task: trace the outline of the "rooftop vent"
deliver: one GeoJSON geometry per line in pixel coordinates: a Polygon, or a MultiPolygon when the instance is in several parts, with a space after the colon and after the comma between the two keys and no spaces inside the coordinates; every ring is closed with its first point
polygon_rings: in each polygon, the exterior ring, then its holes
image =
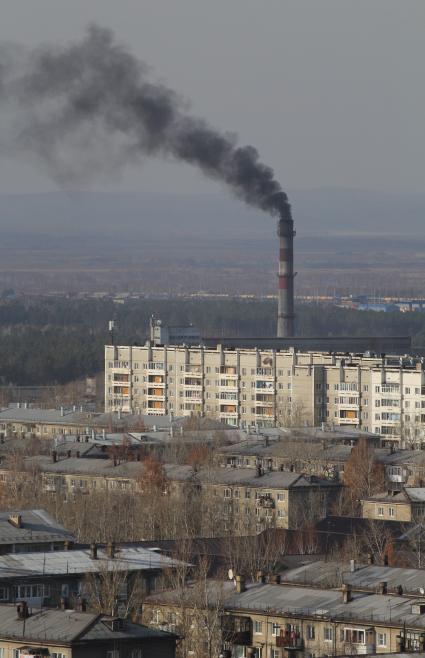
{"type": "Polygon", "coordinates": [[[18,619],[26,619],[30,616],[28,606],[26,601],[22,601],[17,604],[17,608],[18,619]]]}

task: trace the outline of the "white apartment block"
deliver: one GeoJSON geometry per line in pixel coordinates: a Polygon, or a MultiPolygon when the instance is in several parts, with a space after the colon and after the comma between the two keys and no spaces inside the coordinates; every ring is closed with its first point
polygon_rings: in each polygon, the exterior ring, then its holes
{"type": "Polygon", "coordinates": [[[265,349],[241,348],[170,346],[156,346],[149,342],[143,346],[105,346],[105,410],[137,414],[187,416],[196,414],[218,418],[232,426],[244,428],[253,427],[329,424],[357,428],[383,435],[387,441],[425,443],[425,374],[422,360],[398,357],[382,357],[315,352],[280,351],[265,349]]]}

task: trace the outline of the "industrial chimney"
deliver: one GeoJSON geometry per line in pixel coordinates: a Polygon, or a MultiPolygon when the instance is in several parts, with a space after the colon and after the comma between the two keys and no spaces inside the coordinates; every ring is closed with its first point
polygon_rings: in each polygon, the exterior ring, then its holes
{"type": "Polygon", "coordinates": [[[278,309],[277,338],[283,338],[294,336],[294,279],[293,248],[293,240],[295,233],[293,226],[293,221],[289,204],[287,203],[281,205],[280,214],[280,218],[278,222],[278,233],[280,245],[279,260],[278,287],[278,309]]]}

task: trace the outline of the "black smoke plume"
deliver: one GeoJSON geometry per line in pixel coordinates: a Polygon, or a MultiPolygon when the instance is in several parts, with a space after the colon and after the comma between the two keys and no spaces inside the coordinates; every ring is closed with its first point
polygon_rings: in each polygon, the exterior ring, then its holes
{"type": "Polygon", "coordinates": [[[238,197],[250,205],[283,218],[291,215],[287,197],[276,180],[272,169],[261,162],[254,146],[238,146],[234,136],[215,131],[205,120],[188,115],[184,102],[173,90],[150,80],[148,68],[115,42],[111,31],[91,26],[82,41],[62,48],[42,46],[29,53],[20,52],[16,47],[3,46],[0,56],[0,106],[13,117],[13,127],[5,132],[0,122],[0,143],[8,153],[12,148],[39,155],[54,177],[62,183],[87,178],[110,168],[114,169],[147,156],[163,156],[195,165],[207,176],[222,182],[238,197]]]}

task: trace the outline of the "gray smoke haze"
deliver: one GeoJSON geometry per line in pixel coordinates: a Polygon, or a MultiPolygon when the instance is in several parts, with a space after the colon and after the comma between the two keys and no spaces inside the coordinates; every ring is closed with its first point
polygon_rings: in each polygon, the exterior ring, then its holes
{"type": "Polygon", "coordinates": [[[223,183],[238,197],[250,205],[270,213],[288,217],[290,211],[288,201],[271,168],[260,161],[257,150],[252,146],[238,146],[235,135],[221,133],[209,126],[205,120],[188,115],[186,104],[173,90],[150,80],[148,67],[115,42],[113,33],[93,25],[81,41],[65,47],[43,46],[27,53],[12,45],[3,45],[0,54],[0,106],[6,120],[0,122],[0,143],[2,152],[20,151],[39,156],[50,174],[62,185],[85,180],[150,156],[159,156],[185,162],[196,166],[207,176],[223,183]]]}

